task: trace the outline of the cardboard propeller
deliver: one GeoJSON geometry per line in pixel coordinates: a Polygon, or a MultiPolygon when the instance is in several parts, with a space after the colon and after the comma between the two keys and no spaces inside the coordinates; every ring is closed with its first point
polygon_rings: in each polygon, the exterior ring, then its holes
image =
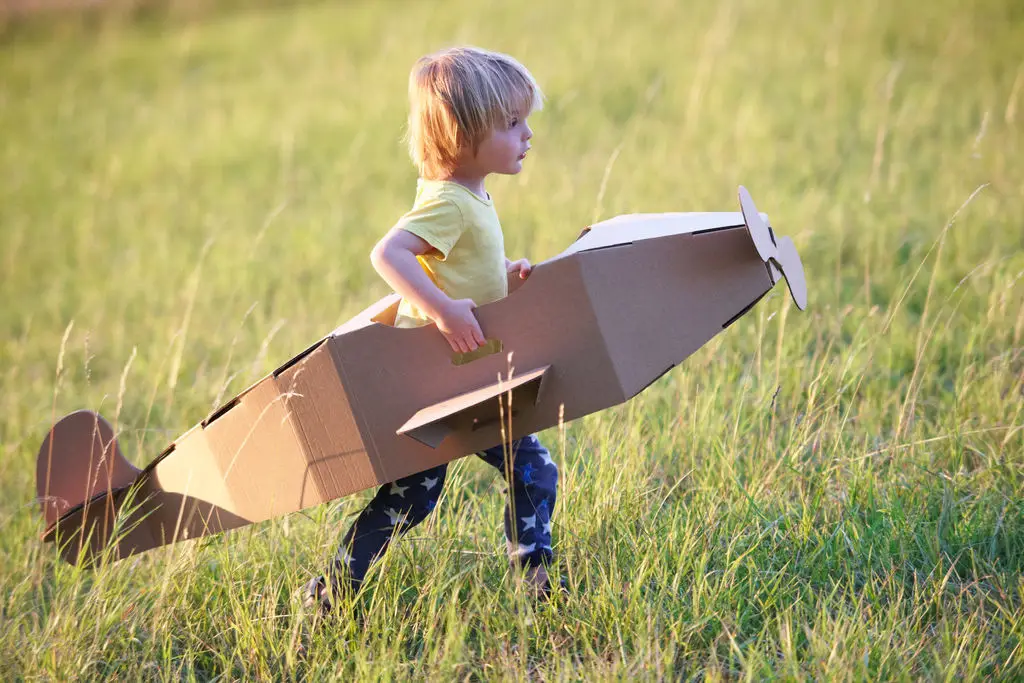
{"type": "Polygon", "coordinates": [[[739,190],[741,212],[641,214],[620,216],[591,226],[561,254],[536,265],[527,281],[510,280],[510,296],[475,309],[488,343],[471,354],[455,354],[433,326],[402,330],[392,326],[398,302],[396,295],[379,301],[226,403],[172,443],[141,471],[122,456],[113,428],[97,414],[80,410],[57,421],[44,441],[37,460],[37,486],[46,526],[42,539],[59,542],[60,554],[69,562],[116,559],[174,542],[215,533],[293,512],[399,478],[611,406],[632,398],[748,311],[783,278],[798,308],[805,308],[807,295],[802,265],[791,240],[777,237],[743,187],[739,190]]]}

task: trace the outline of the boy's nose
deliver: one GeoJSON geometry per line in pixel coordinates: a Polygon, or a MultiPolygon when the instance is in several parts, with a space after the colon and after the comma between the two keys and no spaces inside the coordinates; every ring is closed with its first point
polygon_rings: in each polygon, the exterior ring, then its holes
{"type": "Polygon", "coordinates": [[[533,134],[532,130],[527,123],[524,127],[524,137],[523,135],[524,140],[528,140],[532,138],[533,134]]]}

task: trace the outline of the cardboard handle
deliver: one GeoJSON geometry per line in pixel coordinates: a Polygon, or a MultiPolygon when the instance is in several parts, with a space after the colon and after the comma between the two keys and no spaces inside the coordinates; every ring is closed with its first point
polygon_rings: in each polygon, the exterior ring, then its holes
{"type": "Polygon", "coordinates": [[[474,350],[469,352],[455,352],[452,356],[452,364],[458,366],[466,365],[482,358],[501,352],[503,349],[503,345],[501,341],[497,339],[489,339],[485,343],[474,350]]]}

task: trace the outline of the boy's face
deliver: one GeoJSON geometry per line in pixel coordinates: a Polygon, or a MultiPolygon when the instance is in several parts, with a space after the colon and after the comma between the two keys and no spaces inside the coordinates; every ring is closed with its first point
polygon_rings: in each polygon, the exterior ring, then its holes
{"type": "Polygon", "coordinates": [[[521,171],[524,158],[531,146],[529,141],[532,137],[532,131],[527,122],[527,116],[514,117],[506,126],[496,127],[486,139],[481,143],[474,159],[474,163],[481,174],[497,173],[514,175],[521,171]]]}

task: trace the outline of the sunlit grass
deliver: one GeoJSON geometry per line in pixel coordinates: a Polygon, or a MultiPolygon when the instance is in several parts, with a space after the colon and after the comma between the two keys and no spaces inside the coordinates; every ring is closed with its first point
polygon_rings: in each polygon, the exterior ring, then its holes
{"type": "Polygon", "coordinates": [[[709,678],[868,679],[1018,678],[1024,675],[1022,581],[1024,550],[1024,287],[1023,22],[1014,2],[967,3],[674,3],[449,3],[358,2],[217,13],[199,10],[133,22],[120,13],[9,28],[0,45],[0,488],[0,679],[140,678],[621,679],[709,678]],[[631,211],[736,210],[735,186],[745,184],[779,233],[794,237],[807,271],[812,303],[799,313],[781,289],[636,400],[542,435],[562,469],[554,539],[570,594],[533,609],[507,572],[500,526],[503,488],[487,467],[471,458],[455,463],[437,513],[394,548],[341,619],[313,625],[292,595],[324,562],[368,493],[228,534],[165,548],[93,571],[68,566],[37,539],[42,526],[33,498],[35,452],[53,416],[87,406],[117,421],[128,457],[143,464],[216,405],[387,292],[368,262],[369,247],[411,203],[415,175],[401,145],[406,75],[417,55],[459,41],[512,52],[533,70],[550,99],[532,121],[535,147],[523,175],[492,182],[510,256],[541,260],[558,252],[593,220],[631,211]]]}

